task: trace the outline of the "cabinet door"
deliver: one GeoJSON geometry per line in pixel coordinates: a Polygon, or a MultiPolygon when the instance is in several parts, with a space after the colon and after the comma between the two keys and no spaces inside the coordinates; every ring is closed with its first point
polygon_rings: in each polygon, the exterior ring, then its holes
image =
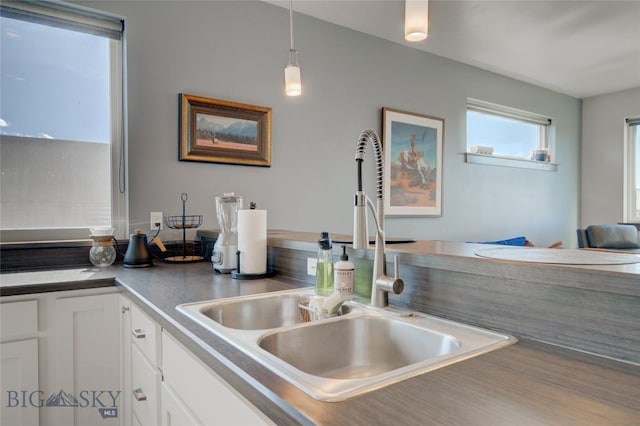
{"type": "Polygon", "coordinates": [[[1,376],[0,387],[2,394],[3,407],[0,411],[0,424],[7,425],[38,426],[39,422],[39,415],[38,408],[40,396],[38,392],[39,388],[38,373],[38,342],[35,338],[26,340],[0,344],[1,360],[1,376]],[[34,394],[34,398],[29,397],[34,394]]]}
{"type": "Polygon", "coordinates": [[[56,407],[55,413],[58,424],[95,425],[118,425],[121,419],[118,412],[122,400],[120,376],[120,323],[119,294],[107,294],[57,299],[55,305],[56,331],[56,383],[60,388],[57,392],[59,405],[67,405],[63,408],[56,407]],[[74,397],[77,404],[74,407],[74,400],[68,397],[74,397]]]}
{"type": "Polygon", "coordinates": [[[196,358],[171,336],[163,330],[162,335],[162,369],[165,382],[170,386],[186,405],[191,413],[204,424],[209,425],[217,424],[224,425],[242,426],[275,425],[272,421],[262,413],[224,380],[196,358]]]}
{"type": "Polygon", "coordinates": [[[176,396],[167,383],[162,383],[161,399],[162,403],[161,422],[161,426],[200,426],[200,424],[182,401],[176,396]]]}

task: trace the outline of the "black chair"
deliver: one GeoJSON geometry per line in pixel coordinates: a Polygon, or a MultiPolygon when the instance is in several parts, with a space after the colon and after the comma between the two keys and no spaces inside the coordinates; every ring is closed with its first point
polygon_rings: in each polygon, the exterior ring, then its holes
{"type": "Polygon", "coordinates": [[[607,224],[603,225],[591,225],[583,229],[577,229],[578,247],[581,248],[621,249],[640,249],[640,238],[638,229],[634,225],[614,224],[607,224]]]}

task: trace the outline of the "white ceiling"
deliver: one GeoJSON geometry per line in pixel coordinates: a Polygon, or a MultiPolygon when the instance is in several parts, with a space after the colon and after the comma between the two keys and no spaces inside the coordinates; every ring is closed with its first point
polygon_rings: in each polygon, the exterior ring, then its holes
{"type": "MultiPolygon", "coordinates": [[[[293,0],[293,10],[323,20],[487,70],[579,98],[614,92],[640,86],[640,0],[615,1],[611,0],[590,1],[574,0],[533,1],[513,0],[492,1],[482,0],[430,0],[429,5],[429,37],[424,41],[413,43],[406,42],[403,37],[404,0],[293,0]]],[[[290,2],[278,0],[263,0],[288,9],[290,2]]],[[[296,26],[294,16],[294,32],[305,30],[296,26]]]]}

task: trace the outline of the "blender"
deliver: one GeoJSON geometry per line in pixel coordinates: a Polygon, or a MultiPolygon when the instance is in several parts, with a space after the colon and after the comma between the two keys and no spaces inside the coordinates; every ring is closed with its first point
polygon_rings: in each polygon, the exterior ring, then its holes
{"type": "Polygon", "coordinates": [[[237,228],[237,216],[238,210],[242,208],[243,198],[232,193],[225,193],[220,197],[215,197],[216,203],[217,215],[220,231],[214,246],[214,250],[211,259],[215,270],[222,273],[230,273],[237,269],[237,247],[238,243],[237,228]]]}

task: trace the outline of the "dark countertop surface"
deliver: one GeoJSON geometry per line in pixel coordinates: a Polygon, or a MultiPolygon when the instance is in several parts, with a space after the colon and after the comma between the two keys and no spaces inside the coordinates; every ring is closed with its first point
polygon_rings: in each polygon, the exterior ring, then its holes
{"type": "Polygon", "coordinates": [[[158,264],[152,268],[130,269],[114,266],[104,269],[78,269],[29,273],[4,274],[0,276],[3,296],[55,290],[110,285],[116,285],[165,329],[183,343],[199,358],[278,424],[417,425],[636,425],[640,424],[640,366],[624,363],[528,340],[520,340],[517,344],[337,403],[328,403],[315,400],[222,339],[212,334],[176,310],[177,304],[288,289],[307,285],[279,277],[252,281],[238,281],[214,272],[209,262],[190,264],[158,264]]]}

